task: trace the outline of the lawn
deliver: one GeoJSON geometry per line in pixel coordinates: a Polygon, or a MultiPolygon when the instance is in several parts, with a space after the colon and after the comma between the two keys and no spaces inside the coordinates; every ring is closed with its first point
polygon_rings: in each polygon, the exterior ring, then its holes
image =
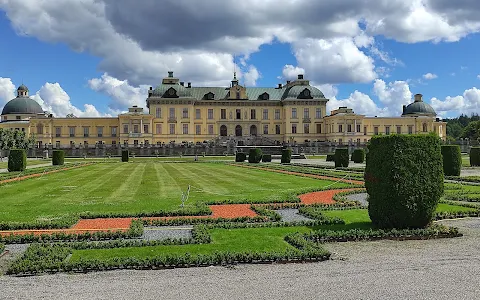
{"type": "MultiPolygon", "coordinates": [[[[8,222],[17,221],[49,220],[81,212],[122,212],[133,213],[145,211],[172,210],[178,209],[181,203],[181,194],[191,185],[190,196],[186,204],[191,205],[205,202],[231,200],[259,202],[284,200],[305,189],[319,189],[332,183],[328,181],[283,174],[253,169],[242,168],[216,163],[172,163],[102,163],[61,172],[0,186],[1,201],[0,212],[0,220],[8,222]]],[[[336,183],[339,189],[347,184],[336,183]]]]}
{"type": "MultiPolygon", "coordinates": [[[[33,166],[37,165],[50,164],[51,166],[52,160],[50,159],[46,160],[40,159],[34,160],[28,159],[27,162],[27,166],[33,166]]],[[[2,162],[0,162],[0,169],[7,169],[8,167],[8,162],[4,161],[2,162]]]]}
{"type": "Polygon", "coordinates": [[[221,229],[214,229],[209,231],[212,237],[212,242],[208,244],[197,244],[158,246],[99,249],[74,250],[71,257],[71,261],[76,261],[80,259],[101,259],[119,257],[129,257],[142,258],[152,256],[173,254],[180,255],[188,253],[193,254],[210,254],[216,252],[243,252],[247,251],[264,252],[291,250],[297,249],[288,243],[283,239],[287,234],[298,232],[305,233],[310,231],[314,228],[303,227],[286,227],[264,228],[221,229]]]}
{"type": "MultiPolygon", "coordinates": [[[[184,156],[180,157],[178,156],[176,157],[130,157],[128,161],[135,162],[190,162],[194,162],[194,156],[184,156]]],[[[101,162],[106,161],[117,161],[121,159],[118,157],[114,157],[108,158],[109,157],[105,158],[66,158],[65,161],[68,162],[74,162],[97,161],[101,162]]],[[[200,155],[197,157],[199,161],[232,161],[236,160],[234,156],[206,156],[204,157],[200,155]]]]}

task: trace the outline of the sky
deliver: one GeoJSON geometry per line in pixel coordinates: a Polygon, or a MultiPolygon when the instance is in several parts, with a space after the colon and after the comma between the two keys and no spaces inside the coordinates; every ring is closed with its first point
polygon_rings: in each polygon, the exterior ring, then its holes
{"type": "Polygon", "coordinates": [[[143,0],[140,6],[136,0],[0,0],[0,108],[16,95],[16,88],[23,83],[29,87],[31,97],[40,103],[44,109],[59,117],[71,114],[78,116],[115,116],[134,104],[145,108],[148,87],[157,86],[170,70],[175,76],[195,86],[228,86],[235,70],[243,86],[274,87],[301,74],[328,97],[327,111],[346,105],[357,113],[369,116],[400,116],[403,105],[411,103],[414,94],[421,93],[425,102],[429,103],[440,117],[455,117],[461,114],[480,113],[480,61],[476,54],[480,46],[480,1],[470,0],[261,0],[161,0],[143,0]]]}

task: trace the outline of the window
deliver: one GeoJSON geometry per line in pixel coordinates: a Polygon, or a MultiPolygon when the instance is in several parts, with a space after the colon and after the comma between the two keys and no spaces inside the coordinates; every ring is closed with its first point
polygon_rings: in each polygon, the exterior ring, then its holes
{"type": "Polygon", "coordinates": [[[347,126],[347,132],[352,132],[352,126],[353,125],[349,124],[347,126]]]}
{"type": "Polygon", "coordinates": [[[196,119],[201,119],[201,110],[200,109],[196,109],[195,116],[196,119]]]}
{"type": "Polygon", "coordinates": [[[339,139],[339,144],[342,145],[343,145],[343,139],[339,139]]]}
{"type": "Polygon", "coordinates": [[[170,134],[175,134],[175,124],[170,124],[170,126],[169,130],[170,134]]]}
{"type": "Polygon", "coordinates": [[[21,116],[16,116],[16,120],[21,120],[21,116]]]}
{"type": "Polygon", "coordinates": [[[401,126],[397,126],[396,129],[397,134],[401,134],[401,126]]]}
{"type": "Polygon", "coordinates": [[[189,128],[188,124],[183,124],[182,128],[183,126],[183,134],[188,134],[188,126],[189,128]]]}
{"type": "Polygon", "coordinates": [[[75,135],[75,127],[69,127],[69,135],[70,137],[74,137],[75,135]]]}
{"type": "Polygon", "coordinates": [[[315,117],[316,119],[320,119],[322,117],[321,114],[321,108],[316,108],[316,113],[315,117]]]}
{"type": "Polygon", "coordinates": [[[280,109],[275,109],[275,120],[279,120],[280,118],[280,109]]]}
{"type": "Polygon", "coordinates": [[[427,128],[427,124],[425,123],[424,122],[422,128],[423,126],[423,132],[427,132],[428,131],[427,128]]]}
{"type": "Polygon", "coordinates": [[[195,128],[195,133],[198,135],[202,134],[201,133],[201,125],[196,125],[195,128]]]}
{"type": "Polygon", "coordinates": [[[88,137],[89,135],[89,127],[83,127],[83,129],[84,137],[88,137]]]}
{"type": "Polygon", "coordinates": [[[306,123],[305,125],[304,123],[304,133],[309,134],[310,132],[309,133],[310,129],[309,131],[310,127],[310,124],[306,123]]]}
{"type": "Polygon", "coordinates": [[[390,134],[390,126],[385,126],[385,134],[388,135],[390,134]]]}
{"type": "Polygon", "coordinates": [[[103,127],[99,126],[101,127],[97,127],[97,135],[98,137],[102,137],[103,135],[103,127]]]}
{"type": "Polygon", "coordinates": [[[309,119],[310,118],[309,113],[310,109],[309,111],[309,108],[304,108],[304,117],[305,119],[309,119]]]}
{"type": "Polygon", "coordinates": [[[322,133],[322,128],[321,124],[316,124],[317,133],[322,133]]]}
{"type": "Polygon", "coordinates": [[[241,119],[241,110],[240,109],[236,109],[236,119],[241,119]]]}
{"type": "Polygon", "coordinates": [[[275,133],[277,134],[281,134],[281,129],[280,125],[276,124],[278,125],[275,125],[275,133]]]}
{"type": "Polygon", "coordinates": [[[251,109],[251,119],[256,119],[256,110],[255,109],[251,109]]]}
{"type": "Polygon", "coordinates": [[[213,109],[208,109],[208,119],[213,119],[213,109]]]}
{"type": "Polygon", "coordinates": [[[227,118],[226,115],[226,109],[221,109],[221,119],[225,120],[227,118]]]}
{"type": "Polygon", "coordinates": [[[56,141],[56,145],[55,146],[56,148],[60,148],[60,141],[56,141]]]}
{"type": "Polygon", "coordinates": [[[413,126],[408,126],[408,134],[412,134],[413,132],[413,126]]]}
{"type": "Polygon", "coordinates": [[[364,135],[367,135],[367,126],[364,126],[364,135]]]}
{"type": "Polygon", "coordinates": [[[60,137],[61,135],[61,127],[55,127],[55,135],[56,137],[60,137]]]}
{"type": "Polygon", "coordinates": [[[156,124],[156,134],[162,134],[162,124],[156,124]]]}
{"type": "Polygon", "coordinates": [[[265,124],[263,127],[263,134],[268,134],[268,125],[265,124]]]}
{"type": "Polygon", "coordinates": [[[296,134],[297,132],[297,124],[292,124],[292,134],[296,134]]]}
{"type": "Polygon", "coordinates": [[[240,91],[237,91],[236,94],[236,99],[240,99],[240,91]]]}
{"type": "Polygon", "coordinates": [[[375,126],[374,129],[374,135],[378,135],[379,134],[379,130],[378,126],[375,126]]]}
{"type": "Polygon", "coordinates": [[[361,131],[361,126],[362,125],[358,124],[356,126],[356,132],[360,133],[361,131]]]}
{"type": "Polygon", "coordinates": [[[43,125],[42,124],[38,124],[37,127],[37,134],[43,134],[43,125]]]}
{"type": "Polygon", "coordinates": [[[161,109],[162,108],[158,107],[156,109],[156,118],[161,118],[161,109]]]}
{"type": "Polygon", "coordinates": [[[208,126],[208,133],[209,135],[213,135],[214,133],[213,126],[214,125],[210,124],[208,126]]]}
{"type": "Polygon", "coordinates": [[[128,125],[124,124],[126,125],[123,125],[123,133],[129,133],[128,125]]]}
{"type": "Polygon", "coordinates": [[[111,127],[111,135],[112,137],[116,137],[117,135],[117,127],[111,127]]]}
{"type": "Polygon", "coordinates": [[[174,119],[175,117],[175,108],[170,108],[169,111],[169,117],[170,119],[174,119]]]}
{"type": "Polygon", "coordinates": [[[144,134],[145,133],[149,133],[149,125],[148,124],[144,124],[143,127],[144,134]]]}
{"type": "Polygon", "coordinates": [[[338,132],[343,132],[343,126],[344,125],[340,124],[338,126],[338,132]]]}
{"type": "Polygon", "coordinates": [[[360,146],[361,140],[359,138],[358,138],[356,142],[358,146],[359,144],[360,146]]]}
{"type": "Polygon", "coordinates": [[[188,113],[188,108],[183,108],[182,117],[183,118],[189,118],[188,113]]]}
{"type": "Polygon", "coordinates": [[[292,118],[295,119],[297,118],[297,109],[296,108],[292,108],[292,118]]]}
{"type": "Polygon", "coordinates": [[[268,118],[268,109],[263,109],[263,118],[264,120],[268,120],[269,116],[268,118]]]}
{"type": "Polygon", "coordinates": [[[138,140],[134,140],[134,145],[137,146],[138,146],[139,142],[138,144],[138,140]]]}
{"type": "Polygon", "coordinates": [[[139,125],[138,124],[134,124],[134,127],[133,132],[135,133],[139,133],[139,125]]]}

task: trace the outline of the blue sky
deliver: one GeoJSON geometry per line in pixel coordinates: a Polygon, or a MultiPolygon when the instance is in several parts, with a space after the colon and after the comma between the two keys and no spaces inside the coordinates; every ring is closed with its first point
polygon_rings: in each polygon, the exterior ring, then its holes
{"type": "MultiPolygon", "coordinates": [[[[475,52],[480,46],[480,38],[469,22],[469,32],[456,35],[447,30],[432,35],[431,30],[422,35],[406,27],[396,31],[387,27],[377,33],[368,32],[369,27],[357,21],[359,33],[323,39],[306,36],[316,43],[335,43],[334,39],[339,39],[337,52],[333,51],[305,46],[308,42],[277,34],[270,39],[258,34],[264,41],[257,43],[240,39],[238,43],[219,43],[215,40],[204,44],[202,40],[183,45],[169,45],[168,38],[160,45],[152,45],[136,32],[131,31],[137,27],[142,30],[143,23],[130,24],[127,29],[110,15],[105,12],[105,24],[114,36],[118,33],[129,36],[135,43],[139,56],[146,55],[135,61],[135,54],[125,55],[127,43],[117,37],[106,39],[107,33],[101,36],[110,46],[106,51],[98,43],[97,33],[84,30],[89,27],[87,15],[80,9],[101,9],[89,0],[79,6],[77,32],[73,23],[71,29],[46,5],[39,3],[37,7],[26,0],[8,0],[0,10],[0,35],[3,41],[0,51],[0,78],[9,79],[16,87],[22,83],[28,85],[31,96],[43,88],[43,92],[37,97],[58,114],[74,113],[85,114],[84,104],[92,104],[100,115],[117,113],[133,103],[143,104],[145,99],[145,87],[158,84],[169,69],[200,85],[224,85],[230,80],[233,69],[232,53],[240,53],[235,62],[240,65],[242,54],[250,53],[240,73],[250,72],[241,81],[246,81],[247,85],[274,86],[287,79],[286,64],[305,70],[305,76],[332,98],[332,105],[348,105],[363,114],[378,114],[396,115],[403,104],[410,102],[411,94],[422,93],[426,102],[434,102],[432,98],[439,99],[431,105],[443,116],[456,116],[463,112],[474,113],[480,102],[480,95],[475,88],[479,85],[480,63],[475,52]],[[367,46],[351,46],[354,36],[368,36],[371,40],[367,46]],[[48,23],[31,24],[31,18],[41,13],[46,14],[51,18],[48,23]],[[378,80],[385,83],[383,98],[374,86],[378,80]],[[188,58],[186,53],[191,50],[203,52],[197,55],[202,61],[195,61],[196,54],[188,58]],[[61,89],[47,93],[47,89],[53,89],[51,85],[46,87],[46,83],[58,83],[61,89]],[[56,98],[62,90],[69,96],[69,100],[64,99],[56,98]],[[162,56],[150,64],[148,59],[158,54],[162,56]],[[427,72],[435,75],[433,79],[422,78],[427,72]],[[335,58],[339,58],[338,68],[327,66],[331,62],[335,67],[335,58]],[[96,91],[89,80],[98,79],[96,91]],[[166,49],[170,46],[182,47],[181,51],[166,49]],[[462,96],[466,90],[471,90],[468,97],[462,96]],[[84,49],[75,51],[80,43],[84,49]],[[166,57],[171,53],[175,53],[175,58],[166,57]],[[61,100],[63,107],[56,107],[61,100]],[[382,54],[383,59],[372,51],[382,54]],[[396,88],[391,87],[397,81],[396,88]],[[384,68],[389,71],[379,72],[384,68]]],[[[430,14],[434,17],[437,12],[432,6],[430,14]]],[[[69,0],[59,0],[59,4],[68,4],[69,0]]],[[[223,32],[218,37],[231,35],[223,32]]]]}

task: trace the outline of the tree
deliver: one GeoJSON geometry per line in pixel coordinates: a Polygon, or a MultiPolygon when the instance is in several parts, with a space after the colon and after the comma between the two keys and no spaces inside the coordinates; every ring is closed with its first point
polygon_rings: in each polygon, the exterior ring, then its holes
{"type": "Polygon", "coordinates": [[[455,139],[456,140],[461,137],[461,135],[463,131],[463,126],[456,122],[449,122],[451,123],[447,123],[447,136],[449,136],[455,139]]]}
{"type": "Polygon", "coordinates": [[[26,133],[23,131],[7,129],[7,130],[0,128],[0,150],[7,150],[15,148],[20,149],[27,149],[32,148],[35,143],[35,139],[34,135],[27,137],[26,133]]]}
{"type": "Polygon", "coordinates": [[[471,121],[463,130],[462,134],[461,135],[462,138],[467,138],[471,140],[476,140],[480,135],[480,121],[471,121]]]}

